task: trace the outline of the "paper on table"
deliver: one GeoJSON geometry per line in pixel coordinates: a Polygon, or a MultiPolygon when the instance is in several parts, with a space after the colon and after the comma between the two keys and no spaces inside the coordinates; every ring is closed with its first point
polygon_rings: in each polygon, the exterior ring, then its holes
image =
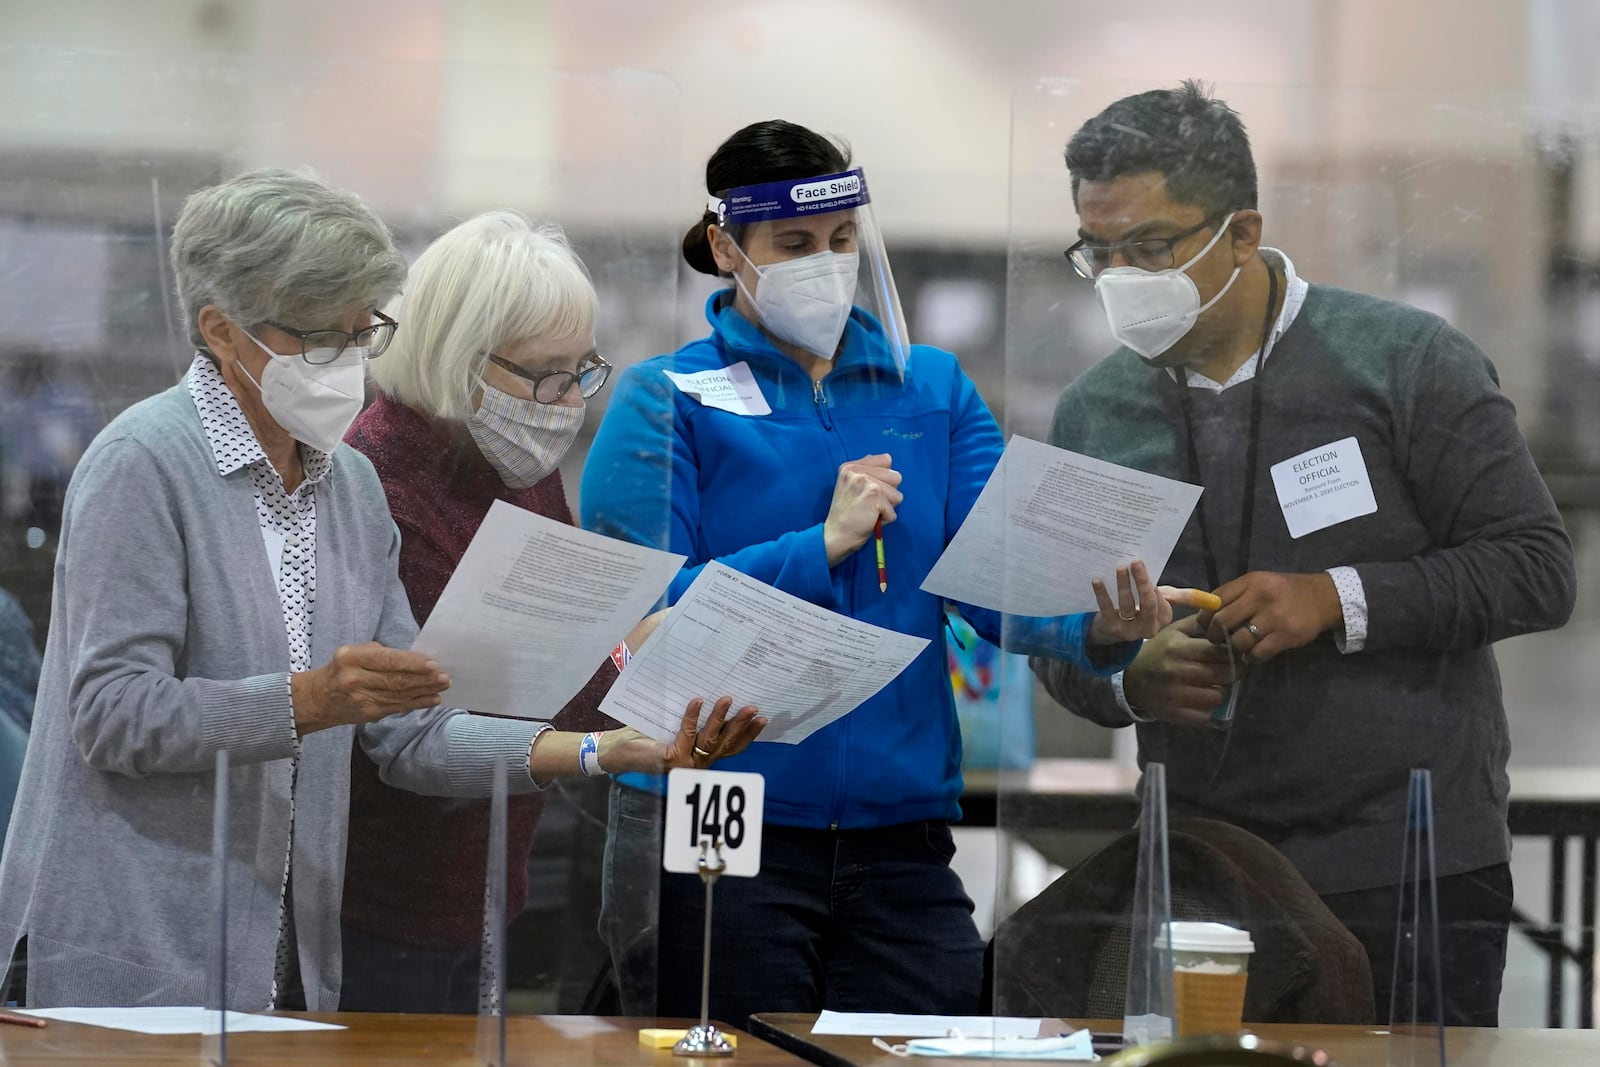
{"type": "Polygon", "coordinates": [[[444,697],[447,705],[532,719],[549,719],[578,692],[621,639],[656,604],[685,558],[588,532],[497,500],[491,507],[412,647],[433,657],[453,682],[444,697]]]}
{"type": "MultiPolygon", "coordinates": [[[[158,1006],[154,1007],[113,1007],[22,1009],[19,1013],[55,1020],[148,1034],[212,1034],[218,1032],[218,1011],[204,1007],[158,1006]]],[[[347,1029],[341,1025],[293,1017],[262,1015],[228,1011],[226,1024],[228,1033],[251,1032],[283,1032],[347,1029]]]]}
{"type": "Polygon", "coordinates": [[[732,696],[734,709],[754,703],[769,721],[759,740],[794,744],[853,710],[894,678],[928,646],[928,640],[866,624],[794,597],[715,561],[707,564],[601,702],[601,711],[665,743],[678,731],[683,709],[691,699],[732,696]]]}
{"type": "Polygon", "coordinates": [[[1115,598],[1115,569],[1140,558],[1159,577],[1200,496],[1201,487],[1120,466],[1014,435],[969,514],[921,586],[923,590],[957,601],[1021,616],[1051,616],[1097,610],[1090,579],[1101,577],[1115,598]]]}
{"type": "Polygon", "coordinates": [[[836,1035],[894,1037],[946,1037],[953,1031],[964,1037],[991,1037],[1032,1038],[1040,1035],[1042,1019],[1036,1018],[973,1016],[952,1016],[882,1013],[853,1013],[824,1010],[817,1019],[811,1032],[818,1035],[836,1035]]]}

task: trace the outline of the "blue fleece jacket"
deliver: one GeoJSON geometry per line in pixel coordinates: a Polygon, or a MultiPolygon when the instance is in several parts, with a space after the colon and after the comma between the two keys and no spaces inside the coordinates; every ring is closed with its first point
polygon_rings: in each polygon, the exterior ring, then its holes
{"type": "MultiPolygon", "coordinates": [[[[804,599],[869,623],[931,640],[931,644],[900,676],[860,707],[797,745],[759,742],[717,767],[765,775],[767,821],[790,826],[861,828],[959,816],[961,745],[943,644],[944,602],[918,588],[977,498],[1003,450],[995,419],[951,353],[914,345],[902,374],[876,319],[856,308],[831,373],[817,384],[734,307],[726,290],[707,302],[712,335],[623,372],[586,464],[581,493],[582,525],[608,535],[684,554],[689,558],[667,594],[674,602],[712,559],[804,599]],[[883,527],[889,591],[880,593],[872,542],[830,569],[822,532],[840,464],[874,453],[888,453],[903,478],[897,521],[883,527]],[[772,413],[750,417],[706,406],[678,389],[663,372],[690,373],[727,367],[746,362],[772,413]]],[[[1089,650],[1084,646],[1090,615],[1004,619],[994,611],[960,605],[961,612],[981,635],[1014,651],[1054,656],[1109,674],[1131,661],[1137,642],[1089,650]]]]}

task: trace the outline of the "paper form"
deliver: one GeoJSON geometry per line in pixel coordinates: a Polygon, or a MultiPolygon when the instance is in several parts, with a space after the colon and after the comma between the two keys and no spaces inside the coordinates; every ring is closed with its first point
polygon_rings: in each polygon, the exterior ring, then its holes
{"type": "MultiPolygon", "coordinates": [[[[178,1006],[152,1007],[105,1007],[83,1008],[17,1009],[18,1013],[54,1020],[149,1034],[218,1034],[219,1012],[213,1008],[178,1006]]],[[[341,1025],[293,1017],[251,1014],[229,1010],[227,1017],[227,1033],[341,1030],[347,1028],[341,1025]]]]}
{"type": "Polygon", "coordinates": [[[682,566],[684,557],[588,532],[497,500],[492,506],[412,647],[433,657],[452,680],[444,698],[447,706],[534,719],[549,719],[579,691],[626,633],[652,608],[682,566]]]}
{"type": "Polygon", "coordinates": [[[843,1035],[911,1038],[916,1037],[945,1037],[953,1032],[968,1037],[1003,1038],[1032,1038],[1041,1036],[1041,1018],[977,1016],[951,1016],[884,1013],[851,1013],[825,1010],[818,1017],[810,1033],[820,1035],[843,1035]]]}
{"type": "Polygon", "coordinates": [[[1014,435],[970,513],[920,587],[924,590],[956,601],[1017,615],[1050,616],[1097,610],[1091,579],[1101,578],[1115,601],[1115,569],[1141,559],[1158,578],[1201,495],[1201,487],[1124,467],[1014,435]]]}
{"type": "Polygon", "coordinates": [[[705,697],[707,715],[714,699],[731,695],[734,710],[753,703],[769,721],[759,740],[794,744],[849,712],[883,688],[928,646],[928,640],[873,626],[804,601],[714,561],[707,564],[603,700],[600,710],[663,742],[670,742],[681,725],[682,710],[693,697],[705,697]]]}

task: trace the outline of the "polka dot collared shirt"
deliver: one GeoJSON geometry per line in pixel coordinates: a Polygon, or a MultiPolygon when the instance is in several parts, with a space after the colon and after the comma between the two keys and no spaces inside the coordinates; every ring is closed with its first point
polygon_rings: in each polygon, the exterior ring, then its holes
{"type": "MultiPolygon", "coordinates": [[[[290,655],[287,675],[312,669],[310,647],[316,585],[316,487],[332,467],[330,455],[300,444],[304,478],[293,493],[287,492],[280,475],[268,459],[238,403],[216,366],[204,355],[196,355],[187,384],[216,461],[219,474],[225,477],[241,469],[248,469],[265,550],[275,578],[290,655]]],[[[294,944],[289,885],[294,829],[294,796],[300,748],[291,702],[291,728],[294,732],[289,794],[289,843],[285,855],[279,907],[279,935],[272,990],[272,1007],[277,1005],[283,983],[289,973],[294,944]]]]}

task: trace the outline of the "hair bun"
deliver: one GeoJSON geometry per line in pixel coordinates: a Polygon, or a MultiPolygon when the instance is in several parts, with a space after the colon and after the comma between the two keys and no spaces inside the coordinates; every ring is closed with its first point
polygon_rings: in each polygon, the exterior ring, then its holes
{"type": "Polygon", "coordinates": [[[701,273],[718,277],[721,272],[714,258],[707,235],[707,228],[717,222],[716,214],[708,210],[703,215],[700,221],[691,226],[685,234],[682,243],[682,255],[689,266],[701,273]]]}

